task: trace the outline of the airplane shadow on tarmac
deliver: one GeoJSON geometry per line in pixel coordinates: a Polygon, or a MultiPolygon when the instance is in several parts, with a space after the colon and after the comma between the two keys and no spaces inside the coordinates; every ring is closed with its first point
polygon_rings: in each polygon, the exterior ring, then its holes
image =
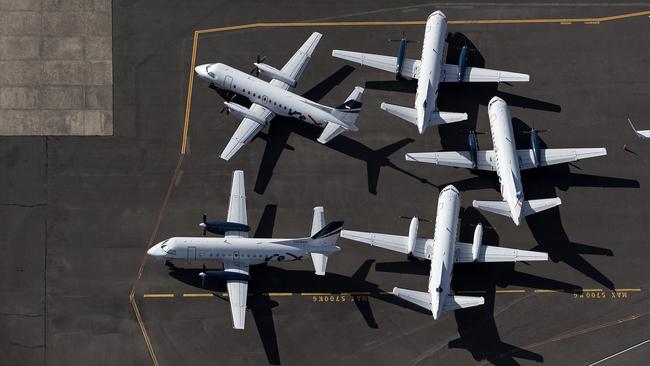
{"type": "MultiPolygon", "coordinates": [[[[259,133],[258,137],[266,141],[266,146],[259,167],[254,192],[263,195],[273,175],[274,169],[284,149],[294,150],[287,142],[291,133],[297,134],[316,143],[322,129],[291,118],[277,116],[270,124],[268,134],[259,133]]],[[[382,167],[390,167],[424,184],[435,186],[425,179],[417,176],[402,168],[391,161],[389,156],[415,140],[405,138],[378,149],[373,149],[355,140],[343,135],[339,135],[324,146],[366,163],[368,182],[368,191],[373,194],[377,194],[377,189],[380,171],[382,167]]],[[[355,69],[349,66],[344,66],[313,88],[306,92],[303,96],[313,101],[317,102],[344,79],[355,69]]]]}
{"type": "MultiPolygon", "coordinates": [[[[448,341],[448,347],[465,349],[470,352],[476,361],[486,360],[496,365],[518,365],[516,358],[539,362],[543,362],[543,356],[511,344],[506,343],[501,340],[494,316],[496,287],[518,286],[539,289],[554,289],[568,293],[581,292],[582,287],[517,271],[514,263],[455,264],[452,286],[455,292],[472,296],[484,296],[485,305],[454,311],[459,338],[448,341]]],[[[471,242],[476,223],[482,223],[484,227],[484,245],[499,246],[499,237],[482,214],[471,206],[462,213],[459,237],[461,241],[471,242]]],[[[413,261],[376,263],[376,271],[429,275],[430,261],[413,261]]]]}
{"type": "MultiPolygon", "coordinates": [[[[564,262],[575,269],[609,289],[614,289],[614,283],[586,260],[582,255],[597,255],[614,256],[613,250],[605,248],[572,242],[569,238],[562,224],[560,213],[561,205],[543,212],[525,217],[526,221],[537,243],[533,250],[547,252],[551,260],[555,262],[564,262]]],[[[571,187],[635,188],[639,188],[641,184],[636,180],[623,178],[594,175],[572,172],[570,167],[581,169],[574,163],[549,166],[522,171],[522,180],[526,199],[552,198],[557,196],[555,188],[566,191],[571,187]]],[[[499,184],[495,172],[471,171],[475,177],[439,185],[452,184],[462,192],[477,189],[492,188],[499,193],[499,184]]],[[[532,128],[518,118],[513,118],[513,129],[519,150],[531,148],[528,139],[516,138],[532,128]]],[[[540,148],[547,148],[546,143],[539,137],[540,148]]],[[[599,157],[599,160],[607,157],[599,157]]]]}

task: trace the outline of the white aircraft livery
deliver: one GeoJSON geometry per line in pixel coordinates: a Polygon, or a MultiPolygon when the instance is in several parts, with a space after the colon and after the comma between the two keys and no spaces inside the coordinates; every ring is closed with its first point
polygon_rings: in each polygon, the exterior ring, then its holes
{"type": "Polygon", "coordinates": [[[476,227],[472,243],[457,242],[458,230],[458,220],[460,208],[460,195],[457,189],[451,185],[444,188],[439,195],[433,239],[417,238],[418,218],[413,216],[410,226],[408,236],[403,236],[345,230],[341,232],[341,237],[398,252],[412,255],[421,259],[427,259],[431,261],[428,291],[422,292],[395,287],[392,292],[398,297],[431,311],[434,319],[438,319],[444,311],[460,309],[484,304],[484,297],[456,296],[451,292],[451,283],[454,263],[491,262],[544,261],[549,259],[546,253],[482,245],[483,229],[481,223],[476,227]]]}
{"type": "Polygon", "coordinates": [[[419,133],[423,133],[427,128],[431,126],[467,120],[467,113],[441,112],[437,110],[438,83],[443,82],[529,82],[529,75],[504,71],[493,70],[466,66],[467,56],[467,46],[463,47],[458,65],[443,63],[443,57],[447,24],[446,16],[440,11],[436,11],[429,16],[426,23],[421,60],[410,59],[403,56],[406,42],[403,38],[397,57],[339,50],[333,50],[332,56],[394,73],[408,79],[418,79],[414,109],[407,107],[385,103],[380,104],[382,109],[417,126],[419,133]]]}
{"type": "Polygon", "coordinates": [[[511,217],[515,224],[519,225],[523,217],[560,205],[562,201],[558,198],[542,199],[525,201],[521,179],[520,170],[576,161],[593,157],[603,156],[607,154],[606,148],[584,148],[540,149],[535,130],[531,131],[531,139],[532,149],[517,150],[514,137],[509,109],[505,101],[497,97],[493,97],[488,104],[489,119],[493,146],[493,150],[477,151],[477,143],[470,143],[470,151],[429,152],[421,153],[406,153],[405,160],[472,169],[495,171],[499,178],[502,201],[472,201],[475,208],[511,217]]]}
{"type": "Polygon", "coordinates": [[[323,207],[314,207],[311,236],[297,239],[280,239],[248,238],[248,227],[246,210],[244,178],[243,171],[234,171],[227,220],[223,222],[214,221],[208,222],[204,219],[200,225],[206,230],[214,233],[223,234],[224,238],[208,237],[173,237],[156,244],[147,251],[148,255],[157,259],[171,262],[177,267],[192,268],[203,264],[203,271],[199,274],[203,279],[214,278],[225,280],[227,284],[228,296],[230,303],[234,329],[244,329],[247,292],[249,277],[249,266],[272,261],[282,262],[302,260],[305,256],[310,255],[317,275],[324,275],[326,271],[328,256],[341,249],[336,245],[343,223],[339,221],[325,225],[323,207]],[[210,263],[223,262],[223,271],[205,269],[205,262],[210,263]]]}
{"type": "Polygon", "coordinates": [[[324,106],[289,91],[295,87],[321,37],[320,33],[314,32],[302,46],[284,66],[281,70],[260,62],[254,63],[256,69],[272,78],[271,82],[267,82],[222,63],[204,64],[196,67],[195,71],[199,78],[209,81],[212,86],[223,90],[230,95],[239,94],[249,99],[252,105],[248,108],[228,100],[224,102],[227,111],[242,119],[240,125],[219,157],[227,161],[243,146],[251,141],[276,115],[292,117],[311,124],[325,128],[317,141],[324,144],[346,130],[358,131],[355,124],[360,111],[363,88],[357,86],[344,103],[336,108],[324,106]]]}

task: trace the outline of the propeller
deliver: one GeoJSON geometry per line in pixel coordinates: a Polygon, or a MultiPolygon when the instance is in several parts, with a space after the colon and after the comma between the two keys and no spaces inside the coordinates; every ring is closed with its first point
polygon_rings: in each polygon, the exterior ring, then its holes
{"type": "MultiPolygon", "coordinates": [[[[417,217],[418,221],[421,222],[431,222],[430,220],[423,218],[417,217]]],[[[412,218],[413,217],[405,216],[399,216],[399,218],[404,219],[411,220],[412,218]]]]}
{"type": "Polygon", "coordinates": [[[419,43],[418,41],[412,40],[408,40],[404,31],[402,33],[402,38],[400,39],[393,39],[389,38],[388,41],[391,42],[400,42],[405,39],[406,43],[419,43]]]}
{"type": "MultiPolygon", "coordinates": [[[[264,61],[266,58],[266,56],[261,56],[258,54],[256,58],[256,63],[258,64],[264,62],[264,61]]],[[[251,74],[254,72],[255,72],[256,77],[259,77],[259,70],[257,66],[256,66],[248,73],[251,74]]]]}
{"type": "Polygon", "coordinates": [[[533,127],[531,130],[527,131],[522,131],[523,134],[529,134],[533,132],[534,130],[537,133],[549,132],[552,130],[548,129],[545,129],[537,130],[533,127]]]}
{"type": "Polygon", "coordinates": [[[202,227],[203,227],[203,236],[206,236],[207,222],[207,215],[205,212],[202,217],[202,222],[198,225],[202,227]]]}
{"type": "Polygon", "coordinates": [[[475,135],[482,135],[486,133],[482,132],[474,130],[475,131],[461,132],[459,132],[458,135],[469,135],[473,132],[474,132],[475,135]]]}
{"type": "MultiPolygon", "coordinates": [[[[228,92],[226,96],[226,101],[228,102],[230,102],[234,99],[235,95],[236,94],[232,93],[228,92]]],[[[223,113],[225,111],[228,116],[230,112],[230,109],[226,106],[224,106],[220,112],[221,113],[223,113]]]]}

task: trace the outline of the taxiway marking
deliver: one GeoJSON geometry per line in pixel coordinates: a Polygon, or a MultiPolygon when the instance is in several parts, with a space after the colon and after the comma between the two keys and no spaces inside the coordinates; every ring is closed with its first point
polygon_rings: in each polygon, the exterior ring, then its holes
{"type": "Polygon", "coordinates": [[[593,366],[615,357],[621,354],[650,342],[650,339],[649,339],[627,348],[621,351],[616,353],[597,361],[590,364],[587,366],[593,366]]]}

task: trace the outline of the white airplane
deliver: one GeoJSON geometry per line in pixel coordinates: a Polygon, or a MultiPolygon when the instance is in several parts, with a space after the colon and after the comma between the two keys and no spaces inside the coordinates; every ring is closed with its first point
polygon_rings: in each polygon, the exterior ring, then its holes
{"type": "Polygon", "coordinates": [[[310,255],[314,265],[316,275],[325,275],[329,255],[340,250],[336,243],[344,222],[336,221],[325,225],[323,207],[314,207],[311,237],[297,238],[298,239],[248,238],[249,227],[247,223],[244,178],[243,171],[234,171],[227,220],[226,222],[208,222],[204,219],[200,225],[206,230],[214,233],[223,234],[224,238],[206,237],[171,237],[151,247],[147,253],[154,258],[171,262],[180,267],[196,267],[203,263],[203,271],[198,275],[204,278],[218,278],[226,281],[232,316],[234,329],[244,329],[247,292],[249,278],[249,266],[274,261],[281,262],[302,260],[305,256],[310,255]],[[210,263],[223,262],[223,271],[205,269],[206,262],[210,263]]]}
{"type": "Polygon", "coordinates": [[[272,80],[267,82],[222,63],[206,64],[195,67],[198,77],[209,81],[211,86],[224,90],[230,95],[238,94],[248,98],[252,103],[250,108],[231,102],[229,97],[225,103],[227,112],[243,118],[235,133],[220,156],[227,161],[244,145],[250,142],[276,115],[292,117],[325,129],[317,140],[324,144],[346,130],[357,131],[356,122],[361,106],[361,99],[364,89],[357,86],[343,104],[335,108],[325,106],[309,100],[290,91],[295,87],[322,35],[315,31],[309,38],[284,66],[281,71],[260,61],[254,63],[257,71],[268,75],[272,80]]]}
{"type": "Polygon", "coordinates": [[[642,139],[650,139],[650,130],[637,130],[630,119],[628,117],[628,121],[631,127],[637,136],[638,137],[642,139]]]}
{"type": "Polygon", "coordinates": [[[418,79],[415,103],[415,108],[407,107],[385,103],[380,104],[382,109],[417,126],[420,134],[431,126],[467,120],[467,113],[442,112],[437,110],[436,104],[438,93],[439,82],[529,82],[529,75],[525,74],[466,66],[467,58],[467,46],[462,48],[458,65],[444,64],[443,57],[447,23],[446,16],[440,11],[436,11],[428,17],[425,30],[421,60],[405,58],[405,48],[407,41],[402,39],[397,57],[338,50],[333,50],[332,56],[394,73],[408,79],[418,79]]]}
{"type": "Polygon", "coordinates": [[[456,296],[451,291],[451,283],[454,263],[492,262],[541,261],[549,260],[546,253],[482,245],[483,229],[481,223],[476,227],[472,243],[457,242],[458,232],[458,220],[460,208],[460,194],[454,186],[450,185],[442,190],[439,196],[433,239],[417,238],[418,218],[413,216],[410,224],[408,236],[403,236],[345,230],[341,232],[341,237],[398,252],[411,255],[421,259],[427,259],[431,261],[428,291],[422,292],[395,287],[392,292],[398,297],[431,311],[434,319],[438,319],[444,311],[448,311],[476,306],[484,304],[484,297],[456,296]]]}
{"type": "Polygon", "coordinates": [[[421,153],[406,153],[405,160],[472,169],[495,171],[499,178],[502,201],[473,201],[473,207],[510,217],[517,226],[524,217],[554,207],[561,204],[561,200],[557,198],[542,199],[525,201],[521,179],[520,170],[576,161],[588,158],[607,155],[606,148],[585,148],[543,149],[539,148],[539,142],[535,130],[531,131],[531,141],[532,149],[517,150],[514,137],[509,109],[505,101],[495,96],[490,101],[488,105],[489,120],[494,150],[478,150],[476,141],[470,143],[470,151],[429,152],[421,153]]]}

